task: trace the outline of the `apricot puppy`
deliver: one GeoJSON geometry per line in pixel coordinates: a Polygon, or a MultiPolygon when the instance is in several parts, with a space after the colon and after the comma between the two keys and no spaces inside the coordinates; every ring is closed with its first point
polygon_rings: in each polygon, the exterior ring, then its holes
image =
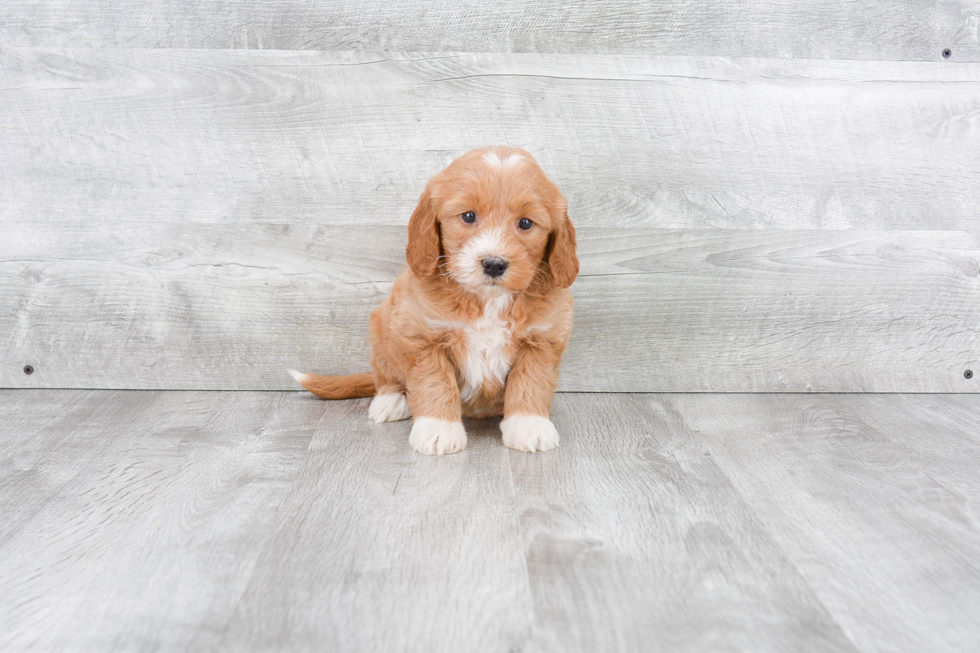
{"type": "Polygon", "coordinates": [[[573,300],[568,289],[578,275],[575,230],[567,214],[567,201],[526,150],[499,146],[474,150],[458,158],[428,183],[409,222],[408,265],[397,279],[391,293],[370,316],[371,372],[338,377],[290,372],[303,387],[321,398],[334,399],[374,396],[368,414],[376,423],[414,418],[409,443],[418,453],[440,455],[463,451],[468,440],[460,417],[504,415],[500,425],[505,446],[527,452],[546,451],[558,447],[559,435],[549,417],[561,358],[571,333],[573,300]]]}

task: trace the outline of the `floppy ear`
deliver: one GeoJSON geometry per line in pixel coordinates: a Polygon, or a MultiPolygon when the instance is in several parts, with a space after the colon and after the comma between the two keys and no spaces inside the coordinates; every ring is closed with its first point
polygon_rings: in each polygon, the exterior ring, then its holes
{"type": "Polygon", "coordinates": [[[436,212],[432,204],[430,191],[427,187],[420,197],[419,202],[410,219],[408,228],[409,238],[406,253],[406,259],[413,272],[419,277],[423,277],[434,274],[438,266],[438,259],[440,255],[439,236],[436,212]]]}
{"type": "Polygon", "coordinates": [[[567,210],[563,210],[561,218],[557,222],[553,232],[548,262],[551,273],[555,283],[560,288],[567,288],[573,283],[579,273],[579,263],[576,252],[576,239],[575,230],[567,214],[567,210]]]}

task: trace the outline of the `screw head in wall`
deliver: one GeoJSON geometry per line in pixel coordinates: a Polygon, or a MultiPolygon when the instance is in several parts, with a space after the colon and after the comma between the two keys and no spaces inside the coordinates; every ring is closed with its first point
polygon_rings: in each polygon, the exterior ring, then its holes
{"type": "Polygon", "coordinates": [[[26,365],[23,369],[23,370],[26,375],[30,375],[34,373],[34,369],[32,365],[26,365]]]}
{"type": "Polygon", "coordinates": [[[969,369],[964,372],[964,378],[968,379],[968,380],[973,378],[973,371],[969,369]]]}
{"type": "Polygon", "coordinates": [[[942,51],[942,54],[943,58],[950,58],[951,56],[951,49],[947,48],[942,51]]]}

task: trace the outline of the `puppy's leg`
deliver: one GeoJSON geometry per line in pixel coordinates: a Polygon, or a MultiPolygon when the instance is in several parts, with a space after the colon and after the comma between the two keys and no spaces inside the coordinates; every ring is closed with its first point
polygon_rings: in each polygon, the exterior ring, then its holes
{"type": "Polygon", "coordinates": [[[408,397],[414,421],[409,442],[415,451],[429,455],[440,455],[458,452],[465,448],[467,439],[461,420],[461,400],[454,369],[444,350],[436,347],[420,353],[416,359],[415,367],[410,371],[407,381],[408,397]]]}
{"type": "Polygon", "coordinates": [[[409,404],[405,396],[405,387],[399,379],[396,368],[385,353],[382,335],[383,326],[381,311],[377,310],[372,314],[369,331],[372,347],[370,361],[375,373],[376,394],[369,407],[369,418],[375,422],[380,423],[408,419],[411,415],[409,404]]]}
{"type": "Polygon", "coordinates": [[[407,419],[411,416],[410,407],[405,395],[405,387],[390,374],[384,365],[374,365],[376,381],[376,395],[372,400],[369,409],[369,418],[378,423],[397,421],[407,419]]]}
{"type": "Polygon", "coordinates": [[[411,415],[410,406],[403,391],[391,389],[384,390],[379,386],[377,395],[373,398],[369,407],[369,418],[377,423],[397,421],[408,419],[411,415]]]}
{"type": "Polygon", "coordinates": [[[559,441],[559,435],[549,416],[558,377],[558,363],[552,350],[527,346],[518,351],[507,380],[504,404],[504,418],[500,424],[504,445],[512,449],[530,452],[545,451],[557,448],[559,441]]]}

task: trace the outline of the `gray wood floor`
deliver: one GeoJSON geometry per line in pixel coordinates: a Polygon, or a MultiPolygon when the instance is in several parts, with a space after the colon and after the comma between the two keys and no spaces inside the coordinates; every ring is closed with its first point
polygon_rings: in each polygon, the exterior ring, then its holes
{"type": "Polygon", "coordinates": [[[366,401],[320,402],[300,393],[4,390],[0,392],[0,645],[3,651],[217,650],[546,651],[969,651],[980,642],[980,397],[973,395],[559,395],[553,416],[564,438],[559,451],[532,456],[503,449],[494,422],[470,422],[470,447],[463,454],[437,459],[415,455],[407,446],[408,422],[377,426],[366,421],[366,401]]]}

